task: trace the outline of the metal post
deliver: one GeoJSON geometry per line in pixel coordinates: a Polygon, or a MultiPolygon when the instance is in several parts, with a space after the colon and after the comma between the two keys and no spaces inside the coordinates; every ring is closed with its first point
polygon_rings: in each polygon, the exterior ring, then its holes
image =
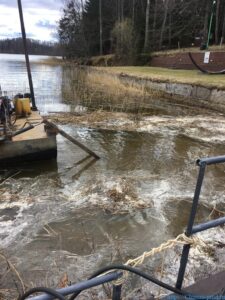
{"type": "Polygon", "coordinates": [[[210,39],[211,33],[212,24],[214,12],[214,7],[216,3],[216,0],[214,0],[213,3],[213,4],[210,20],[209,27],[208,36],[207,40],[206,49],[208,49],[210,39]]]}
{"type": "Polygon", "coordinates": [[[24,23],[22,5],[21,0],[18,0],[18,7],[20,20],[22,37],[23,39],[24,50],[26,62],[27,71],[29,84],[31,97],[32,105],[32,110],[36,111],[37,109],[35,101],[35,99],[33,85],[32,77],[31,72],[29,58],[27,46],[26,37],[26,33],[24,23]]]}
{"type": "MultiPolygon", "coordinates": [[[[197,210],[201,189],[204,177],[206,165],[206,163],[205,162],[200,164],[200,166],[198,178],[197,182],[192,206],[187,228],[186,233],[187,237],[192,235],[192,230],[197,210]]],[[[190,248],[190,245],[184,245],[182,254],[180,262],[180,266],[178,275],[177,279],[176,288],[181,289],[183,282],[185,272],[190,248]]]]}
{"type": "Polygon", "coordinates": [[[113,293],[112,300],[121,300],[122,285],[117,285],[119,286],[113,285],[113,293]]]}

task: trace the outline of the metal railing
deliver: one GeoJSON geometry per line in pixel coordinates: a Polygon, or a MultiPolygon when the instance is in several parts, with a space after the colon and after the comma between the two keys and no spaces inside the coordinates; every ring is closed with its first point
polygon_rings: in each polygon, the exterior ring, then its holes
{"type": "MultiPolygon", "coordinates": [[[[186,232],[185,232],[187,236],[190,236],[199,232],[206,230],[210,228],[216,227],[220,225],[225,224],[225,219],[224,217],[213,220],[208,222],[195,225],[194,224],[195,219],[199,201],[199,199],[204,178],[205,174],[206,166],[209,165],[224,163],[225,161],[225,156],[219,156],[217,157],[205,158],[197,160],[196,162],[199,167],[199,172],[196,185],[193,201],[187,227],[186,232]]],[[[183,250],[180,262],[180,268],[178,274],[176,286],[179,289],[181,289],[183,282],[185,272],[189,254],[190,249],[190,245],[184,245],[183,250]]]]}
{"type": "MultiPolygon", "coordinates": [[[[198,295],[193,295],[182,290],[182,286],[189,255],[190,245],[184,245],[181,257],[180,264],[177,280],[175,287],[169,285],[135,268],[123,265],[115,265],[104,268],[95,273],[89,280],[57,290],[53,290],[45,288],[39,288],[30,290],[19,299],[24,300],[35,292],[45,292],[42,295],[30,298],[28,299],[37,300],[65,299],[64,296],[71,295],[70,300],[74,300],[81,292],[90,288],[114,281],[118,279],[122,276],[121,270],[125,270],[131,272],[148,280],[155,284],[164,288],[178,295],[198,297],[198,295]],[[98,276],[102,274],[110,271],[112,272],[101,276],[98,276]]],[[[190,236],[199,232],[225,224],[225,217],[223,217],[200,224],[194,225],[197,210],[202,186],[205,174],[206,166],[216,164],[225,163],[225,156],[220,156],[208,158],[200,159],[196,162],[199,167],[199,171],[194,196],[186,231],[186,235],[190,236]]],[[[121,298],[122,285],[113,285],[112,300],[120,300],[121,298]]]]}

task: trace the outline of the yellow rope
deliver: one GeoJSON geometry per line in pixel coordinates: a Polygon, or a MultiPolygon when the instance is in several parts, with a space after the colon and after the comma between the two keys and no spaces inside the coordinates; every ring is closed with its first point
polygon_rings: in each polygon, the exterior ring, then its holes
{"type": "Polygon", "coordinates": [[[204,241],[196,236],[188,237],[183,233],[183,234],[178,235],[175,239],[171,239],[166,242],[161,244],[159,247],[151,249],[149,252],[145,252],[140,256],[134,259],[129,259],[125,264],[125,265],[129,265],[135,267],[138,265],[139,265],[143,264],[144,260],[149,257],[166,250],[171,248],[175,246],[176,245],[182,245],[189,244],[196,248],[197,247],[199,246],[206,247],[206,245],[204,241]]]}
{"type": "MultiPolygon", "coordinates": [[[[207,246],[205,242],[201,239],[200,238],[195,236],[187,237],[185,233],[178,235],[175,239],[171,239],[166,242],[161,244],[159,247],[151,249],[150,251],[144,253],[138,257],[133,259],[129,259],[125,264],[133,267],[143,264],[144,260],[149,257],[159,253],[168,249],[170,249],[177,245],[190,245],[194,247],[194,248],[201,247],[206,248],[207,246]]],[[[126,274],[121,278],[116,281],[115,281],[114,285],[120,285],[124,283],[124,281],[128,274],[126,271],[122,273],[126,274]]]]}

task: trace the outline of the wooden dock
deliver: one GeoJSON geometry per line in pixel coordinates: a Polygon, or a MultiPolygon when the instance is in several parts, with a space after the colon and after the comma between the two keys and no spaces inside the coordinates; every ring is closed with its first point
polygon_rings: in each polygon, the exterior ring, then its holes
{"type": "Polygon", "coordinates": [[[45,129],[45,125],[42,123],[43,119],[37,111],[32,111],[31,115],[25,118],[18,118],[14,126],[14,131],[16,132],[21,129],[32,125],[34,128],[22,133],[12,137],[12,139],[3,141],[0,144],[0,163],[12,163],[31,160],[36,160],[45,159],[56,158],[57,152],[56,133],[49,131],[45,129]]]}

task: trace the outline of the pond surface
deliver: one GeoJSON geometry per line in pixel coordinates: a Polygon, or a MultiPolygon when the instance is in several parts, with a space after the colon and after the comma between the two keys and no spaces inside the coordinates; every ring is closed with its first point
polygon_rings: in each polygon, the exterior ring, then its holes
{"type": "MultiPolygon", "coordinates": [[[[183,232],[188,218],[198,170],[195,164],[195,158],[220,155],[225,154],[225,139],[220,131],[225,129],[224,118],[208,112],[205,116],[200,110],[180,108],[174,109],[164,107],[162,110],[154,110],[145,120],[145,124],[149,124],[151,131],[146,128],[137,132],[130,132],[118,130],[91,129],[75,125],[65,125],[61,127],[98,154],[102,158],[96,161],[86,156],[84,152],[59,136],[57,137],[58,149],[58,161],[29,163],[1,169],[0,231],[1,249],[16,265],[28,286],[37,285],[56,286],[63,274],[67,272],[70,281],[74,282],[86,278],[99,267],[115,262],[126,262],[127,258],[139,256],[143,252],[183,232]],[[154,121],[156,117],[165,122],[162,130],[152,130],[154,121]],[[179,115],[184,115],[190,122],[180,122],[179,115]]],[[[61,110],[68,109],[68,103],[64,101],[62,92],[63,66],[51,66],[35,62],[41,58],[31,58],[34,84],[37,100],[37,106],[45,113],[57,106],[61,110]]],[[[198,222],[207,219],[215,203],[224,204],[225,166],[211,166],[207,171],[197,218],[198,222]]],[[[0,83],[3,90],[8,90],[10,94],[27,91],[27,83],[25,66],[21,56],[0,55],[1,67],[0,83]]],[[[148,263],[148,270],[154,272],[162,258],[157,257],[148,263]]]]}

